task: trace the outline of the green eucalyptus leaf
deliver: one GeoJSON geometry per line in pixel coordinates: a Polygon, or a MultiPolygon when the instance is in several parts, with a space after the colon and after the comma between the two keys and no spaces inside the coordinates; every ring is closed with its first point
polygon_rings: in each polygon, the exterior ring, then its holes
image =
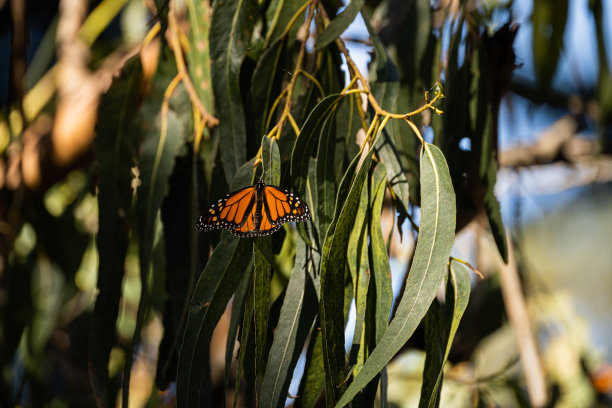
{"type": "Polygon", "coordinates": [[[391,283],[391,273],[387,251],[383,235],[381,221],[381,215],[385,191],[386,168],[381,162],[376,167],[373,174],[370,192],[370,204],[371,212],[369,229],[370,241],[370,273],[373,278],[376,290],[375,299],[375,342],[378,343],[382,337],[388,326],[393,298],[391,283]]]}
{"type": "Polygon", "coordinates": [[[455,222],[455,197],[447,165],[443,155],[436,146],[427,144],[421,156],[421,194],[422,198],[420,231],[413,260],[407,279],[405,290],[395,315],[388,328],[359,373],[338,402],[337,407],[342,407],[348,404],[358,392],[374,378],[396,354],[410,337],[425,315],[441,284],[454,240],[455,222]]]}
{"type": "MultiPolygon", "coordinates": [[[[328,406],[333,406],[343,391],[345,374],[344,369],[345,362],[344,341],[344,305],[345,269],[347,248],[350,234],[359,205],[361,194],[369,169],[374,149],[370,149],[364,158],[359,171],[351,184],[346,200],[337,202],[337,206],[341,208],[331,225],[325,239],[321,259],[321,322],[323,334],[323,341],[324,359],[326,374],[326,397],[328,406]]],[[[353,175],[346,174],[345,179],[353,175]]]]}
{"type": "Polygon", "coordinates": [[[423,385],[421,391],[420,407],[434,408],[439,406],[440,395],[442,386],[443,370],[461,319],[468,304],[471,287],[470,275],[466,268],[458,262],[452,262],[450,266],[449,277],[446,289],[446,303],[442,308],[437,302],[433,302],[426,319],[426,344],[428,348],[423,377],[423,385]]]}
{"type": "Polygon", "coordinates": [[[332,20],[328,27],[319,36],[315,48],[317,50],[321,50],[331,43],[343,33],[354,20],[364,4],[364,0],[351,0],[344,10],[332,20]]]}
{"type": "Polygon", "coordinates": [[[254,0],[228,0],[215,2],[213,6],[212,22],[210,29],[210,44],[212,63],[211,68],[212,82],[219,123],[218,129],[220,140],[220,153],[226,180],[229,184],[240,167],[246,160],[246,132],[243,103],[240,88],[240,71],[250,38],[255,18],[254,11],[256,6],[254,0]]]}
{"type": "Polygon", "coordinates": [[[179,356],[177,383],[177,404],[184,407],[196,407],[210,402],[208,354],[210,340],[215,327],[235,289],[245,273],[249,272],[252,255],[252,248],[251,241],[236,237],[227,232],[223,232],[222,239],[213,252],[197,283],[192,299],[179,356]]]}
{"type": "Polygon", "coordinates": [[[304,242],[298,240],[295,262],[292,274],[288,284],[273,342],[270,350],[260,395],[259,406],[264,407],[283,407],[285,402],[292,376],[291,376],[316,316],[317,306],[317,296],[309,270],[311,266],[306,256],[307,248],[304,242]]]}

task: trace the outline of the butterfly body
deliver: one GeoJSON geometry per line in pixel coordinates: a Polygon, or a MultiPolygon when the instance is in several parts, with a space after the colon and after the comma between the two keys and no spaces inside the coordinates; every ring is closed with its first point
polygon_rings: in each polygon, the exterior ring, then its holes
{"type": "Polygon", "coordinates": [[[275,186],[266,185],[263,180],[259,180],[255,185],[235,191],[220,199],[212,205],[206,214],[200,216],[196,227],[203,232],[216,229],[228,229],[232,234],[242,237],[264,236],[276,232],[284,223],[292,221],[296,222],[307,221],[311,217],[307,206],[300,198],[285,190],[275,186]]]}

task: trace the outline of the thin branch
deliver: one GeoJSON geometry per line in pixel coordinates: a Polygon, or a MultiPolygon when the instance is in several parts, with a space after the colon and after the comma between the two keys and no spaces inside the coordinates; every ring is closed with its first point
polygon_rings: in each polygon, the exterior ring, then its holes
{"type": "Polygon", "coordinates": [[[518,345],[531,406],[536,407],[543,407],[547,401],[546,383],[534,336],[528,314],[525,299],[522,290],[511,236],[507,232],[508,252],[508,264],[502,266],[500,273],[500,283],[503,299],[510,323],[515,333],[518,345]]]}

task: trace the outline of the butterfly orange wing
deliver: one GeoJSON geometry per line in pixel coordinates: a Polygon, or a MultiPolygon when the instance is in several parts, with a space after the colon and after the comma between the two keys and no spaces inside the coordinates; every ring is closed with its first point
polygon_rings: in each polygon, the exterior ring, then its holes
{"type": "Polygon", "coordinates": [[[296,222],[307,221],[311,217],[307,206],[300,198],[289,192],[278,187],[265,185],[260,181],[263,186],[263,190],[259,190],[263,195],[263,205],[258,210],[256,200],[256,186],[248,187],[229,194],[210,207],[207,213],[199,218],[197,228],[202,231],[207,231],[217,229],[227,229],[232,233],[241,237],[248,237],[269,235],[277,231],[284,223],[292,221],[296,222]],[[261,219],[257,226],[256,219],[261,219]]]}
{"type": "Polygon", "coordinates": [[[272,225],[281,225],[287,222],[301,222],[309,220],[311,217],[308,207],[301,199],[289,191],[273,186],[266,186],[264,192],[264,207],[272,225]]]}
{"type": "Polygon", "coordinates": [[[241,227],[246,224],[251,212],[253,211],[254,206],[255,191],[254,187],[247,187],[231,193],[220,199],[210,207],[206,214],[200,216],[196,226],[200,231],[206,231],[225,228],[231,230],[241,227]]]}

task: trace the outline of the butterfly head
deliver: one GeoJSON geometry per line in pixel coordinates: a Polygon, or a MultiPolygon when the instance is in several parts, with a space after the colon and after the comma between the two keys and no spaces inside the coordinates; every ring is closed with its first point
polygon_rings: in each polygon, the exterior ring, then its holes
{"type": "Polygon", "coordinates": [[[259,181],[255,184],[255,188],[258,192],[262,192],[264,189],[266,185],[263,179],[259,179],[259,181]]]}

